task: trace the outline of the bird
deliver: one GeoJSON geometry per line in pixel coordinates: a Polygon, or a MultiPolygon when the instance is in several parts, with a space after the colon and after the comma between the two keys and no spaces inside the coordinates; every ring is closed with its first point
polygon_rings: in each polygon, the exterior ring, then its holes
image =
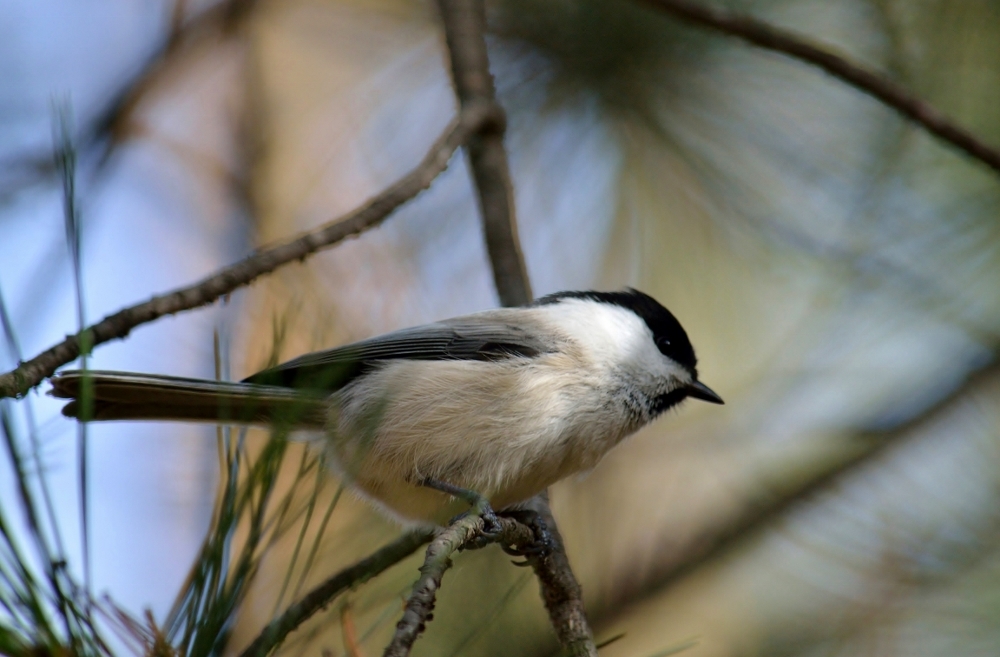
{"type": "Polygon", "coordinates": [[[697,378],[697,359],[687,334],[673,314],[648,294],[628,288],[618,291],[568,291],[553,293],[521,307],[494,309],[392,332],[332,349],[306,354],[234,382],[112,371],[68,371],[52,376],[50,395],[69,400],[61,412],[80,421],[163,420],[270,425],[285,430],[303,430],[317,439],[327,464],[352,490],[404,524],[445,525],[464,504],[482,500],[487,511],[519,508],[525,501],[570,475],[592,469],[613,447],[689,397],[720,405],[724,400],[697,378]]]}

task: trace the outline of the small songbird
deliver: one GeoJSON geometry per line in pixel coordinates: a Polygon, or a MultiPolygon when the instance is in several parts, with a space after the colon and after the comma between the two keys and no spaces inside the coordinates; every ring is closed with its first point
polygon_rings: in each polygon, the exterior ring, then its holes
{"type": "Polygon", "coordinates": [[[593,468],[607,452],[631,434],[688,397],[722,405],[722,399],[698,380],[695,353],[682,326],[668,310],[645,293],[631,289],[615,292],[576,291],[551,294],[527,306],[492,310],[397,331],[326,351],[307,354],[236,383],[109,371],[68,371],[52,378],[53,396],[72,399],[62,413],[83,420],[183,420],[270,425],[287,429],[308,429],[321,436],[327,460],[352,488],[399,518],[441,524],[458,511],[454,493],[463,491],[481,495],[497,510],[515,507],[568,475],[593,468]]]}

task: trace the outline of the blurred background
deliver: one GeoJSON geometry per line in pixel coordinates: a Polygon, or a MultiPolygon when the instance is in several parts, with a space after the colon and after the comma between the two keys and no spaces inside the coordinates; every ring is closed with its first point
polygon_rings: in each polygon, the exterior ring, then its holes
{"type": "MultiPolygon", "coordinates": [[[[798,62],[684,24],[627,0],[490,0],[488,43],[500,99],[510,116],[507,136],[521,239],[534,291],[634,286],[655,296],[682,320],[698,353],[701,378],[726,399],[726,407],[686,403],[611,453],[593,472],[554,487],[551,499],[599,641],[620,637],[600,651],[609,657],[690,656],[994,655],[1000,652],[1000,374],[1000,181],[995,173],[938,142],[865,95],[798,62]]],[[[345,214],[414,166],[456,112],[436,5],[415,0],[1,1],[0,25],[0,290],[8,324],[0,358],[4,372],[71,333],[117,309],[196,280],[253,251],[345,214]],[[75,154],[76,227],[67,239],[65,180],[52,153],[67,144],[75,154]]],[[[459,155],[431,189],[393,215],[383,226],[261,280],[220,304],[140,327],[127,339],[96,348],[87,366],[193,376],[242,378],[276,359],[498,304],[464,157],[459,155]]],[[[125,423],[87,427],[87,485],[80,486],[79,427],[62,417],[44,385],[21,401],[4,401],[6,430],[34,464],[28,476],[37,494],[44,478],[69,573],[138,618],[148,608],[159,625],[173,606],[212,521],[220,475],[215,426],[125,423]],[[81,490],[87,490],[87,555],[82,548],[81,490]]],[[[724,5],[784,27],[897,80],[991,144],[1000,144],[1000,5],[989,0],[734,0],[724,5]]],[[[237,653],[291,596],[392,539],[400,530],[354,498],[302,474],[303,445],[292,444],[275,484],[301,512],[268,546],[222,651],[237,653]],[[306,568],[300,536],[318,547],[306,568]]],[[[532,576],[490,549],[458,555],[417,655],[552,655],[558,648],[532,576]]],[[[411,559],[338,601],[285,642],[284,655],[376,655],[386,645],[420,561],[411,559]]],[[[15,540],[28,541],[10,459],[0,459],[0,500],[15,540]]],[[[253,451],[268,438],[253,430],[244,439],[253,451]]],[[[125,655],[132,644],[111,636],[111,646],[125,655]]]]}

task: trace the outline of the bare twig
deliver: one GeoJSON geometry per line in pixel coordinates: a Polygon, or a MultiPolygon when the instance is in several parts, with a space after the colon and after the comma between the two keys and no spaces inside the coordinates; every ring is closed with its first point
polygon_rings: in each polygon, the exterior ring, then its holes
{"type": "Polygon", "coordinates": [[[435,143],[419,165],[380,194],[353,212],[314,231],[292,240],[258,252],[192,285],[161,295],[108,316],[79,334],[67,336],[65,340],[8,372],[0,376],[0,398],[23,395],[59,368],[80,356],[82,337],[90,348],[117,338],[125,338],[133,328],[164,316],[207,305],[288,263],[303,260],[314,253],[378,225],[397,208],[427,188],[446,167],[453,153],[474,133],[498,119],[491,105],[469,105],[435,143]]]}
{"type": "MultiPolygon", "coordinates": [[[[526,304],[533,298],[519,241],[509,168],[503,141],[505,122],[497,122],[472,137],[466,145],[469,162],[477,189],[487,248],[492,266],[496,287],[502,306],[516,306],[526,304]]],[[[444,25],[454,84],[461,107],[477,103],[496,105],[499,113],[503,111],[496,102],[493,79],[490,73],[484,35],[485,25],[484,9],[481,0],[438,0],[444,25]]]]}
{"type": "Polygon", "coordinates": [[[430,620],[444,573],[452,564],[450,557],[456,551],[478,539],[510,545],[528,545],[535,540],[534,531],[527,526],[508,517],[499,517],[500,535],[483,536],[484,521],[479,515],[469,514],[458,519],[436,537],[427,548],[426,556],[420,571],[421,575],[416,582],[406,605],[402,619],[398,623],[393,639],[382,657],[408,657],[415,641],[425,628],[426,622],[430,620]]]}
{"type": "Polygon", "coordinates": [[[339,594],[369,580],[410,555],[433,538],[433,532],[429,530],[417,530],[408,533],[354,565],[341,571],[314,589],[297,602],[289,606],[283,614],[269,623],[253,642],[241,653],[240,657],[265,657],[279,645],[287,635],[313,615],[328,605],[339,594]]]}
{"type": "Polygon", "coordinates": [[[440,586],[445,571],[452,565],[450,556],[482,530],[483,522],[481,517],[470,514],[458,520],[435,538],[428,547],[423,565],[420,569],[420,575],[407,602],[402,619],[398,622],[392,641],[383,653],[384,657],[406,657],[420,633],[422,633],[435,605],[436,593],[440,586]]]}
{"type": "Polygon", "coordinates": [[[677,18],[742,39],[758,47],[781,53],[819,68],[862,92],[875,98],[936,136],[1000,173],[1000,151],[986,144],[974,134],[958,126],[941,112],[883,75],[873,72],[810,43],[794,33],[777,28],[752,17],[690,0],[640,0],[645,4],[668,13],[677,18]]]}

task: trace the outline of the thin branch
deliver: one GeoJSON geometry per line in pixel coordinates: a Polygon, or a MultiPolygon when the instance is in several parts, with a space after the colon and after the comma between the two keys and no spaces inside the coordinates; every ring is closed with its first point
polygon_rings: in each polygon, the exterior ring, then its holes
{"type": "MultiPolygon", "coordinates": [[[[533,298],[519,241],[513,199],[513,192],[506,152],[503,145],[503,124],[498,124],[495,129],[484,131],[472,138],[467,147],[470,166],[477,186],[488,252],[499,297],[504,306],[523,305],[533,298]]],[[[541,585],[542,596],[563,650],[570,655],[597,656],[594,639],[585,615],[581,589],[570,566],[546,494],[542,494],[530,501],[547,525],[556,544],[548,558],[530,560],[541,585]]],[[[477,101],[497,105],[485,41],[485,12],[482,0],[438,0],[445,31],[455,89],[462,107],[477,101]]]]}
{"type": "MultiPolygon", "coordinates": [[[[503,143],[505,121],[499,121],[473,136],[465,146],[477,190],[487,248],[492,266],[495,284],[502,306],[518,306],[530,302],[532,293],[519,241],[508,160],[503,143]]],[[[486,50],[484,8],[481,0],[438,0],[444,26],[454,84],[461,108],[478,103],[495,105],[503,112],[497,103],[486,50]]]]}
{"type": "Polygon", "coordinates": [[[645,4],[663,11],[679,19],[744,40],[756,46],[782,54],[815,66],[897,111],[900,115],[921,126],[929,132],[1000,173],[1000,150],[988,145],[975,135],[957,125],[945,115],[888,78],[814,45],[794,33],[780,29],[746,15],[688,0],[640,0],[645,4]]]}
{"type": "MultiPolygon", "coordinates": [[[[431,619],[436,600],[436,593],[440,588],[444,572],[452,566],[451,555],[478,540],[477,547],[481,547],[486,543],[498,542],[507,545],[530,545],[536,538],[531,528],[510,518],[497,517],[500,527],[499,535],[483,536],[484,522],[479,515],[469,514],[458,519],[436,537],[428,546],[424,562],[420,569],[421,575],[416,582],[406,605],[402,619],[398,622],[392,641],[383,653],[383,657],[408,657],[415,641],[424,630],[427,622],[431,619]]],[[[533,564],[536,559],[528,559],[533,564]]]]}
{"type": "Polygon", "coordinates": [[[288,607],[283,614],[269,623],[253,642],[241,653],[239,657],[265,657],[278,647],[287,635],[313,615],[327,606],[337,596],[350,588],[363,584],[410,555],[433,538],[432,530],[416,530],[407,533],[356,564],[341,571],[288,607]]]}
{"type": "Polygon", "coordinates": [[[378,225],[396,209],[428,187],[439,174],[445,170],[453,154],[470,136],[485,126],[499,121],[493,107],[476,104],[466,108],[435,143],[419,165],[376,197],[351,213],[298,238],[258,252],[192,285],[161,295],[108,316],[79,334],[68,336],[65,340],[0,376],[0,398],[20,396],[54,373],[57,368],[73,361],[80,355],[82,336],[89,348],[115,339],[124,338],[136,327],[164,316],[208,305],[288,263],[300,261],[317,252],[378,225]]]}

